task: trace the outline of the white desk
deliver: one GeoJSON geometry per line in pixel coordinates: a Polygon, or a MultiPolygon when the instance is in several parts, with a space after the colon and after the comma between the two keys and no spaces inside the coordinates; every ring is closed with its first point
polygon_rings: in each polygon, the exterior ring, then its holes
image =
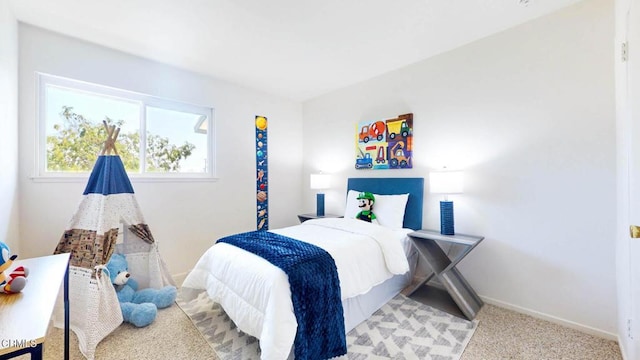
{"type": "Polygon", "coordinates": [[[57,299],[60,286],[64,278],[65,326],[65,359],[69,358],[68,264],[70,253],[60,254],[28,259],[16,259],[12,268],[22,265],[29,268],[28,282],[22,292],[9,295],[0,293],[0,360],[8,359],[22,354],[31,353],[31,359],[42,359],[43,353],[43,347],[51,316],[57,299]]]}

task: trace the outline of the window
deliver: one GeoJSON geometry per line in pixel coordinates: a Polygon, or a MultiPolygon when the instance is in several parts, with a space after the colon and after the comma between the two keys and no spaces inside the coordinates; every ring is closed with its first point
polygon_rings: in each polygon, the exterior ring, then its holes
{"type": "Polygon", "coordinates": [[[40,98],[39,117],[39,172],[40,176],[70,176],[89,173],[99,154],[106,136],[103,121],[120,128],[116,148],[130,177],[175,178],[210,178],[214,177],[213,108],[193,105],[113,88],[39,73],[39,94],[40,98]]]}

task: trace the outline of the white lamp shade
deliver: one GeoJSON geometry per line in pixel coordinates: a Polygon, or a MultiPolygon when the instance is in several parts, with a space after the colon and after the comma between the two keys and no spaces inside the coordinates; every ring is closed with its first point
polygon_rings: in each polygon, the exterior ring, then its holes
{"type": "Polygon", "coordinates": [[[326,189],[330,188],[330,175],[326,174],[311,174],[310,177],[310,188],[313,189],[326,189]]]}
{"type": "Polygon", "coordinates": [[[429,174],[430,182],[430,192],[432,193],[449,194],[462,193],[464,184],[462,171],[445,171],[441,172],[433,172],[429,174]]]}

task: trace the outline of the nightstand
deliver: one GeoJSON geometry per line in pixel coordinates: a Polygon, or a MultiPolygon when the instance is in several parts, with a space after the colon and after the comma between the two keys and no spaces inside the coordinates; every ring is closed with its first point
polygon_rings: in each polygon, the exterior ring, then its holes
{"type": "Polygon", "coordinates": [[[458,263],[482,241],[485,237],[458,234],[454,235],[442,235],[439,231],[427,230],[419,230],[408,234],[426,264],[422,264],[422,270],[426,270],[427,277],[415,280],[402,294],[409,296],[432,280],[437,280],[445,289],[465,317],[470,320],[474,319],[483,304],[483,302],[456,267],[458,263]],[[445,253],[441,245],[457,249],[451,257],[445,253]]]}
{"type": "Polygon", "coordinates": [[[307,220],[313,219],[324,218],[340,218],[344,216],[332,214],[326,214],[323,216],[318,216],[314,213],[308,213],[306,214],[301,214],[297,215],[300,222],[301,223],[302,223],[307,220]]]}

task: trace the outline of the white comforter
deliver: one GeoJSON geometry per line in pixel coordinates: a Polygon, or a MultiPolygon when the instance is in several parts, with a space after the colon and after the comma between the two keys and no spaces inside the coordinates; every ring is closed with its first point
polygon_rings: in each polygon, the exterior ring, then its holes
{"type": "MultiPolygon", "coordinates": [[[[184,281],[183,288],[204,289],[213,300],[221,304],[225,311],[241,330],[260,339],[261,358],[267,360],[281,360],[287,358],[294,342],[297,324],[293,309],[287,275],[280,269],[258,256],[228,244],[219,243],[207,250],[184,281]]],[[[343,300],[365,293],[394,275],[406,273],[410,268],[401,242],[410,230],[404,229],[394,230],[355,219],[331,219],[308,220],[300,225],[274,230],[272,232],[314,244],[324,249],[331,254],[337,266],[343,300]]]]}

